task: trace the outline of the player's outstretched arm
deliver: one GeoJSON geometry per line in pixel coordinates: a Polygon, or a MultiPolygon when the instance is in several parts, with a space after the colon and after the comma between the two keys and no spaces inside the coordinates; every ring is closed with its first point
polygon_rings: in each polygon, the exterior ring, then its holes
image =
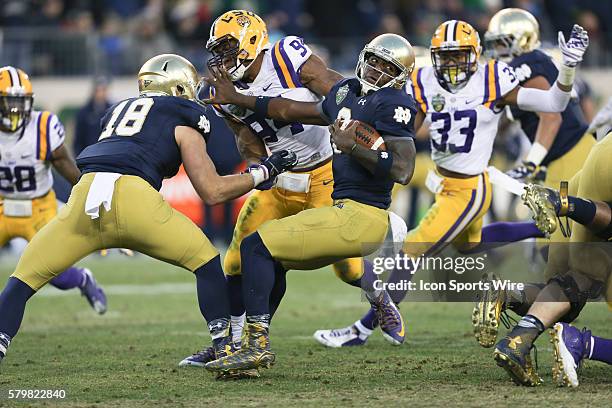
{"type": "Polygon", "coordinates": [[[277,152],[264,160],[258,167],[254,168],[248,173],[224,176],[220,176],[206,151],[206,143],[201,134],[194,129],[184,126],[178,126],[175,130],[175,138],[180,150],[182,159],[188,176],[196,191],[205,203],[209,205],[215,205],[239,197],[263,182],[275,177],[280,173],[294,167],[298,159],[294,153],[286,151],[277,152]]]}
{"type": "Polygon", "coordinates": [[[546,91],[542,90],[518,86],[508,93],[503,99],[504,104],[516,105],[523,110],[539,112],[560,112],[564,111],[571,97],[571,92],[574,80],[576,66],[581,62],[588,46],[589,40],[587,32],[580,25],[574,25],[569,39],[566,43],[563,33],[559,32],[559,47],[562,53],[563,62],[559,70],[559,74],[555,85],[546,91]]]}
{"type": "MultiPolygon", "coordinates": [[[[513,178],[527,180],[538,180],[545,177],[545,170],[540,166],[548,153],[557,135],[562,123],[562,115],[558,112],[537,112],[539,119],[534,141],[527,155],[520,165],[511,170],[508,174],[513,178]]],[[[549,83],[543,76],[539,75],[530,79],[524,83],[524,88],[532,88],[546,90],[550,89],[549,83]]]]}
{"type": "Polygon", "coordinates": [[[62,144],[52,152],[51,158],[51,162],[53,166],[71,185],[75,185],[78,181],[81,174],[80,170],[78,169],[67,148],[62,144]]]}
{"type": "Polygon", "coordinates": [[[335,84],[344,78],[341,74],[329,68],[321,58],[316,55],[312,54],[300,68],[300,80],[304,86],[319,96],[323,96],[327,95],[335,84]]]}
{"type": "Polygon", "coordinates": [[[334,143],[337,148],[344,153],[350,155],[359,161],[360,164],[373,174],[382,177],[388,177],[395,182],[406,185],[410,182],[414,171],[415,163],[416,150],[413,139],[408,137],[400,137],[388,135],[382,135],[387,149],[386,151],[376,150],[372,150],[356,143],[354,136],[354,128],[358,122],[354,122],[346,128],[342,129],[342,120],[338,119],[335,123],[330,126],[330,132],[334,143]]]}
{"type": "Polygon", "coordinates": [[[324,125],[330,124],[322,117],[316,102],[300,102],[280,97],[274,98],[249,96],[237,92],[228,74],[223,70],[215,70],[210,72],[210,76],[202,78],[214,88],[214,92],[210,98],[201,100],[201,102],[208,104],[217,104],[221,105],[228,104],[239,106],[253,111],[270,118],[287,122],[297,122],[305,124],[324,125]]]}

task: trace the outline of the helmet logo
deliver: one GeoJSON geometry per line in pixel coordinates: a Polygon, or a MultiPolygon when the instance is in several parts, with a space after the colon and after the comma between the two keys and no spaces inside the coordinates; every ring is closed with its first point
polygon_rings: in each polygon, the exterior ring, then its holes
{"type": "Polygon", "coordinates": [[[142,80],[143,86],[143,87],[147,87],[154,81],[150,80],[142,80]]]}
{"type": "Polygon", "coordinates": [[[236,22],[242,27],[248,27],[250,24],[250,20],[247,16],[241,15],[242,16],[238,16],[236,22]]]}
{"type": "Polygon", "coordinates": [[[432,97],[432,106],[436,112],[441,112],[443,108],[444,110],[445,102],[445,98],[444,96],[440,94],[436,94],[436,95],[432,97]]]}

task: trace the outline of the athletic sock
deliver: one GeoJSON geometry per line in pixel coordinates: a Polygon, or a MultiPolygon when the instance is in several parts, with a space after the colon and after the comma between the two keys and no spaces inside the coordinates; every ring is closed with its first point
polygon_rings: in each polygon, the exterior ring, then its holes
{"type": "Polygon", "coordinates": [[[367,336],[371,335],[373,329],[378,326],[378,320],[375,311],[371,307],[366,314],[359,320],[355,324],[359,331],[367,336]]]}
{"type": "Polygon", "coordinates": [[[359,320],[355,322],[354,327],[357,329],[359,338],[362,340],[367,340],[368,337],[373,333],[373,329],[371,329],[363,325],[362,320],[359,320]]]}
{"type": "Polygon", "coordinates": [[[510,337],[519,335],[522,339],[524,347],[528,347],[527,350],[531,349],[533,344],[540,334],[544,332],[545,328],[542,322],[536,317],[532,315],[528,314],[522,318],[514,328],[508,335],[510,337]]]}
{"type": "Polygon", "coordinates": [[[546,235],[537,228],[536,224],[532,222],[494,222],[482,228],[481,242],[477,245],[466,250],[459,251],[464,254],[472,254],[481,252],[505,245],[509,243],[521,241],[528,238],[542,238],[546,235]]]}
{"type": "Polygon", "coordinates": [[[197,269],[194,273],[196,277],[197,295],[200,310],[202,315],[209,324],[218,319],[229,319],[230,313],[230,308],[227,293],[227,285],[220,261],[220,256],[218,255],[204,265],[197,269]]]}
{"type": "Polygon", "coordinates": [[[607,339],[595,336],[591,336],[591,347],[589,355],[589,359],[604,362],[608,364],[612,364],[612,339],[607,339]]]}
{"type": "Polygon", "coordinates": [[[10,277],[5,288],[0,295],[0,332],[12,339],[16,335],[22,321],[26,303],[31,296],[36,292],[20,279],[14,277],[10,277]]]}
{"type": "Polygon", "coordinates": [[[63,272],[57,276],[52,279],[49,283],[55,287],[61,290],[67,290],[72,289],[78,287],[80,288],[84,286],[86,282],[86,276],[84,268],[74,267],[74,266],[67,269],[63,272]]]}
{"type": "Polygon", "coordinates": [[[269,324],[270,310],[270,295],[274,286],[275,278],[275,261],[257,232],[255,232],[247,237],[242,241],[240,246],[243,290],[243,299],[247,314],[247,322],[249,322],[249,318],[255,316],[267,316],[267,324],[269,324]]]}
{"type": "Polygon", "coordinates": [[[11,338],[7,334],[0,332],[0,360],[2,360],[6,355],[9,346],[11,341],[11,338]]]}
{"type": "Polygon", "coordinates": [[[232,342],[236,345],[241,345],[241,340],[245,322],[246,318],[246,313],[241,314],[243,315],[237,316],[231,315],[231,326],[232,342]]]}
{"type": "Polygon", "coordinates": [[[269,305],[270,315],[272,319],[279,306],[285,294],[286,290],[286,271],[279,262],[275,262],[275,276],[274,285],[270,294],[269,305]]]}
{"type": "Polygon", "coordinates": [[[592,201],[583,199],[578,197],[570,196],[568,197],[569,205],[567,216],[580,224],[585,225],[589,225],[593,220],[595,216],[596,212],[596,205],[592,201]]]}
{"type": "Polygon", "coordinates": [[[239,316],[244,315],[245,311],[242,294],[242,275],[227,275],[226,278],[230,308],[230,312],[232,316],[239,316]]]}

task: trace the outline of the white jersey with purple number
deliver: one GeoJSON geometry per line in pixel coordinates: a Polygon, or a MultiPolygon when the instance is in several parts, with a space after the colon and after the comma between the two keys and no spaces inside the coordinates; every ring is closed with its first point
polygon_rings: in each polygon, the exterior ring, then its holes
{"type": "Polygon", "coordinates": [[[61,146],[64,140],[64,127],[56,115],[46,111],[32,111],[30,118],[24,129],[13,133],[0,132],[0,197],[16,199],[31,199],[43,196],[52,188],[53,180],[50,161],[54,150],[61,146]]]}
{"type": "MultiPolygon", "coordinates": [[[[328,159],[333,154],[327,127],[295,123],[286,123],[259,116],[252,111],[233,105],[216,106],[217,113],[221,116],[228,117],[249,127],[256,135],[262,139],[271,152],[287,149],[294,151],[297,155],[299,161],[296,170],[312,167],[328,159]]],[[[323,99],[301,84],[299,74],[301,66],[312,54],[310,47],[306,46],[301,38],[294,36],[287,36],[266,48],[260,71],[252,83],[235,82],[237,91],[243,94],[258,96],[281,97],[304,102],[316,102],[323,99]]]]}
{"type": "Polygon", "coordinates": [[[482,173],[488,165],[492,152],[494,139],[497,133],[498,125],[503,109],[496,106],[496,102],[516,87],[519,83],[512,68],[500,61],[491,61],[486,64],[480,64],[464,88],[455,93],[451,93],[442,87],[436,78],[434,69],[430,67],[419,68],[414,71],[411,78],[411,85],[406,88],[413,96],[426,116],[426,120],[430,125],[432,160],[439,166],[447,170],[468,175],[476,175],[482,173]]]}

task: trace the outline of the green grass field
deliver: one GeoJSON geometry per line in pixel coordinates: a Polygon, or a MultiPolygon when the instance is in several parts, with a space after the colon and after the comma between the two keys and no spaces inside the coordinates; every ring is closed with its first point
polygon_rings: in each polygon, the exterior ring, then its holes
{"type": "MultiPolygon", "coordinates": [[[[201,369],[176,367],[179,360],[209,342],[196,302],[194,278],[187,272],[141,256],[134,258],[92,258],[82,262],[92,269],[109,294],[109,313],[97,317],[77,291],[62,293],[52,288],[45,289],[30,301],[20,333],[14,340],[0,371],[0,406],[46,405],[83,406],[351,406],[375,403],[385,406],[495,406],[515,404],[522,406],[610,406],[612,399],[612,369],[600,363],[588,362],[581,374],[581,385],[578,390],[559,389],[550,384],[551,351],[546,333],[539,342],[540,373],[547,383],[534,389],[515,387],[504,372],[494,364],[491,349],[481,349],[472,337],[470,321],[471,304],[407,303],[401,308],[408,326],[407,343],[400,347],[390,346],[377,332],[364,348],[354,349],[327,349],[315,343],[311,336],[317,328],[345,325],[355,320],[366,308],[357,290],[337,280],[330,270],[289,273],[288,291],[271,329],[272,345],[277,354],[277,364],[258,380],[220,382],[201,369]],[[8,389],[65,389],[65,400],[16,401],[7,399],[8,389]]],[[[609,312],[603,304],[590,304],[584,311],[579,325],[587,325],[603,336],[612,337],[609,312]]],[[[15,263],[4,260],[0,265],[2,285],[15,263]]]]}

